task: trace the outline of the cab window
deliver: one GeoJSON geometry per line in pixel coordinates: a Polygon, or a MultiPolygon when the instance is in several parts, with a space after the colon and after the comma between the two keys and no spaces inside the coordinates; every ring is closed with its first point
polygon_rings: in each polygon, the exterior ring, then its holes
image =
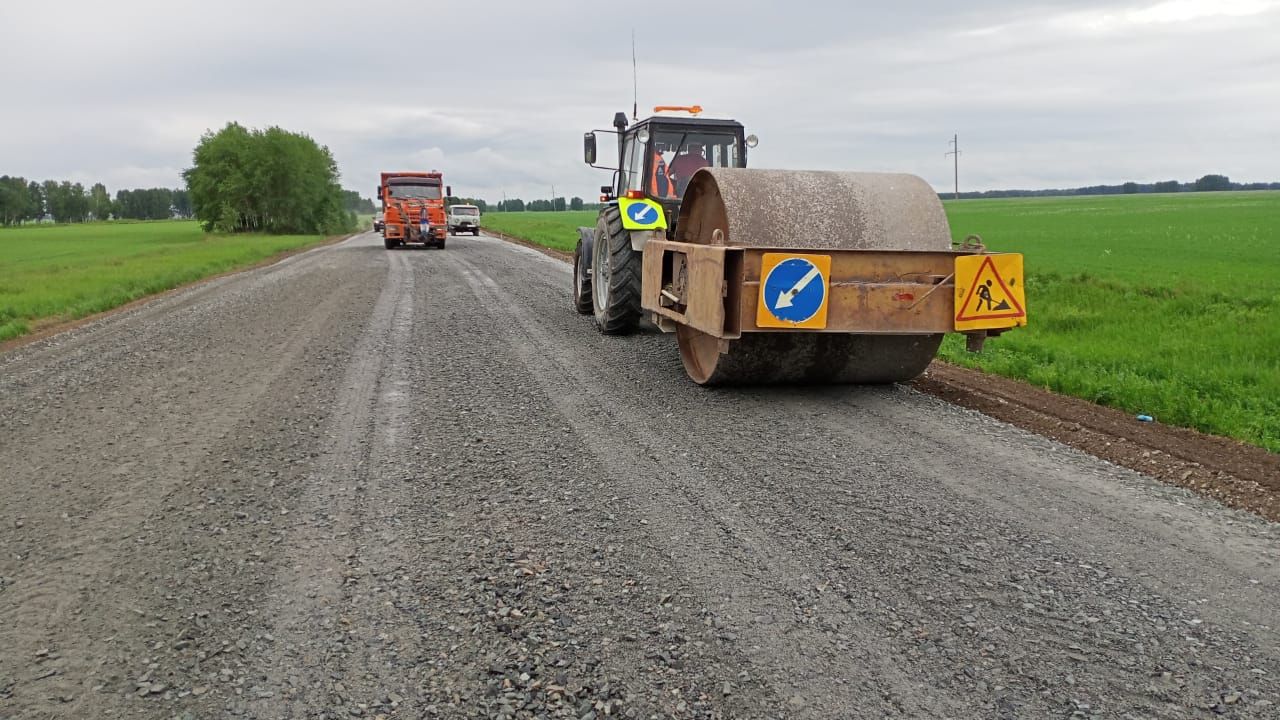
{"type": "Polygon", "coordinates": [[[627,140],[626,155],[624,159],[624,178],[623,191],[630,190],[644,190],[644,162],[645,156],[643,144],[638,141],[633,134],[627,140]]]}
{"type": "Polygon", "coordinates": [[[416,184],[393,184],[388,186],[388,197],[402,199],[424,199],[435,200],[443,198],[440,185],[416,184]]]}
{"type": "Polygon", "coordinates": [[[677,194],[682,196],[694,172],[703,167],[741,167],[745,165],[741,151],[741,144],[736,133],[729,131],[686,130],[673,129],[657,132],[654,141],[655,151],[662,153],[669,175],[676,183],[677,194]]]}

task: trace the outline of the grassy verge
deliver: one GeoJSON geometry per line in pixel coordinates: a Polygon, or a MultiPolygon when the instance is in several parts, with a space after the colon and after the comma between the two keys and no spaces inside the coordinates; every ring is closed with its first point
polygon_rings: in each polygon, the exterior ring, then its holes
{"type": "Polygon", "coordinates": [[[1252,192],[1143,196],[963,201],[946,205],[956,239],[976,231],[992,249],[1022,252],[1026,255],[1029,328],[1000,337],[980,356],[965,354],[960,338],[949,338],[943,349],[944,358],[1128,411],[1153,415],[1160,421],[1233,437],[1280,452],[1280,192],[1252,192]]]}
{"type": "MultiPolygon", "coordinates": [[[[1280,453],[1280,192],[1249,192],[961,201],[945,205],[956,240],[977,232],[993,250],[1022,252],[1026,255],[1029,326],[991,341],[981,356],[965,353],[961,336],[950,336],[941,351],[944,359],[1135,413],[1151,414],[1162,422],[1233,437],[1280,453]]],[[[492,213],[485,216],[487,226],[550,247],[572,250],[578,225],[593,225],[594,213],[492,213]]]]}
{"type": "Polygon", "coordinates": [[[485,228],[508,234],[552,249],[573,252],[578,238],[577,226],[595,227],[597,216],[596,211],[568,211],[559,212],[488,213],[483,216],[482,224],[485,228]]]}
{"type": "Polygon", "coordinates": [[[206,235],[193,220],[129,223],[101,223],[0,229],[0,341],[21,336],[40,326],[80,318],[123,305],[140,298],[230,270],[251,265],[279,254],[325,240],[317,236],[206,235]]]}

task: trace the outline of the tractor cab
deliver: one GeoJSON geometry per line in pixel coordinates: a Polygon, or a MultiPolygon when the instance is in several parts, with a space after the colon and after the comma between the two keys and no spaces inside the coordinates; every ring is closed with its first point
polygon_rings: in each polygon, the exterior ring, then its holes
{"type": "Polygon", "coordinates": [[[670,220],[676,215],[681,197],[694,173],[702,167],[724,167],[743,168],[747,166],[747,150],[757,143],[755,135],[744,137],[744,126],[735,120],[700,117],[703,108],[695,105],[690,107],[662,106],[655,108],[655,115],[629,126],[624,112],[616,114],[614,121],[615,131],[592,131],[584,136],[584,161],[597,168],[596,132],[614,133],[620,137],[618,163],[615,172],[613,185],[602,187],[602,200],[608,202],[618,198],[651,199],[661,204],[670,220]]]}

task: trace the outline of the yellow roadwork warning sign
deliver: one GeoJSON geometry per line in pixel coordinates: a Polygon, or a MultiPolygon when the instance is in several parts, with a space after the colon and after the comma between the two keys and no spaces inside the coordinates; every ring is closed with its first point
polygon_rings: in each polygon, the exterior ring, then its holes
{"type": "Polygon", "coordinates": [[[1018,253],[958,256],[955,261],[955,327],[956,331],[1007,328],[1026,325],[1023,261],[1023,256],[1018,253]]]}

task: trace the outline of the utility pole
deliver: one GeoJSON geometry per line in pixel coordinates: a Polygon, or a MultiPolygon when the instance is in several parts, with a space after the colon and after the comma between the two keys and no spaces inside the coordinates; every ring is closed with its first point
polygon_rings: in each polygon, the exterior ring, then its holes
{"type": "Polygon", "coordinates": [[[954,180],[955,184],[954,195],[954,199],[958,200],[959,193],[958,188],[958,159],[961,153],[958,146],[958,134],[953,135],[953,140],[949,141],[949,145],[954,149],[944,154],[944,157],[949,156],[954,156],[954,180]]]}
{"type": "Polygon", "coordinates": [[[555,210],[555,203],[554,205],[555,197],[555,190],[554,185],[551,185],[551,205],[550,210],[553,211],[555,210]]]}

